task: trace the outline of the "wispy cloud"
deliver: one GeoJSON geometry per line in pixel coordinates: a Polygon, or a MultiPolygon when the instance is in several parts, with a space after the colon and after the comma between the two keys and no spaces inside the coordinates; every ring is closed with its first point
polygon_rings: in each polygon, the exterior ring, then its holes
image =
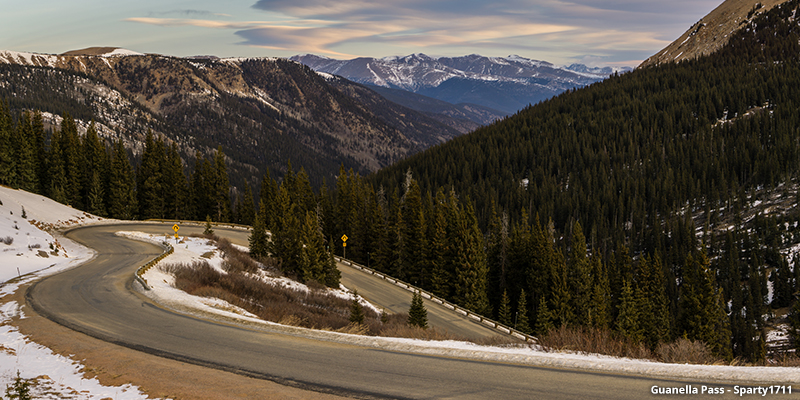
{"type": "Polygon", "coordinates": [[[231,14],[219,13],[205,10],[187,9],[174,9],[172,10],[155,12],[157,11],[150,11],[147,16],[154,17],[169,15],[180,15],[190,17],[231,17],[231,14]]]}
{"type": "Polygon", "coordinates": [[[697,2],[707,3],[717,0],[674,0],[670,2],[649,2],[638,0],[504,0],[493,2],[481,0],[396,0],[389,2],[366,0],[258,0],[251,8],[262,12],[266,20],[238,20],[230,15],[201,10],[177,9],[126,20],[132,22],[169,27],[187,26],[232,30],[242,45],[293,52],[309,52],[336,56],[387,55],[399,52],[426,52],[443,55],[467,54],[481,49],[493,56],[512,51],[527,54],[545,51],[563,58],[609,58],[613,54],[640,54],[641,59],[669,43],[678,33],[664,34],[668,19],[664,15],[674,15],[676,10],[697,8],[697,2]],[[375,49],[382,49],[388,53],[374,54],[375,49]]]}

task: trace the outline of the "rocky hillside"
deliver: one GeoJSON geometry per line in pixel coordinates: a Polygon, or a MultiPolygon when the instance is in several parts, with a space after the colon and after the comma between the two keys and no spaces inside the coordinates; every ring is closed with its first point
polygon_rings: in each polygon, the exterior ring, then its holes
{"type": "Polygon", "coordinates": [[[341,163],[363,172],[376,170],[417,151],[457,136],[462,132],[426,115],[388,101],[364,87],[327,74],[320,74],[298,63],[282,59],[192,59],[140,54],[113,48],[92,48],[58,55],[0,52],[1,73],[0,98],[9,99],[13,107],[37,108],[57,114],[67,112],[86,121],[93,119],[107,128],[107,135],[117,132],[131,140],[129,147],[136,148],[135,143],[149,128],[179,143],[185,156],[193,156],[195,151],[206,153],[221,145],[236,169],[250,172],[250,179],[256,181],[267,168],[279,173],[290,159],[296,167],[304,166],[315,179],[332,178],[341,163]]]}
{"type": "Polygon", "coordinates": [[[642,63],[639,67],[651,66],[671,62],[676,62],[714,53],[728,43],[729,39],[733,33],[744,27],[757,16],[789,0],[727,0],[692,26],[676,40],[668,46],[642,63]]]}

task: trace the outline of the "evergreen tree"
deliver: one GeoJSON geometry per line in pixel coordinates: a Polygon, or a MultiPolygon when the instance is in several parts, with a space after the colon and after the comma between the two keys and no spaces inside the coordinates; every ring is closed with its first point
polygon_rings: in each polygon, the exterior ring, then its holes
{"type": "Polygon", "coordinates": [[[540,297],[540,301],[537,314],[536,320],[535,333],[539,335],[546,335],[550,330],[554,329],[553,320],[553,316],[548,307],[547,308],[547,303],[544,297],[540,297]]]}
{"type": "Polygon", "coordinates": [[[707,344],[714,354],[727,359],[731,358],[729,321],[721,303],[722,299],[714,284],[713,276],[708,267],[708,260],[702,251],[696,256],[689,255],[684,268],[681,289],[680,305],[681,313],[681,329],[686,338],[692,340],[700,340],[707,344]]]}
{"type": "Polygon", "coordinates": [[[231,214],[230,187],[225,160],[221,145],[215,153],[214,162],[213,185],[212,183],[213,203],[216,221],[221,222],[226,222],[230,221],[231,214]]]}
{"type": "Polygon", "coordinates": [[[591,307],[592,283],[591,269],[587,255],[586,241],[580,223],[576,222],[573,227],[573,232],[567,278],[567,282],[571,295],[571,306],[573,311],[574,323],[578,325],[591,325],[591,307]]]}
{"type": "Polygon", "coordinates": [[[188,181],[183,171],[183,164],[178,151],[177,145],[173,142],[165,152],[162,173],[162,181],[164,201],[164,214],[166,218],[181,219],[186,218],[189,214],[188,206],[189,200],[189,196],[188,181]]]}
{"type": "Polygon", "coordinates": [[[402,199],[401,210],[402,218],[399,222],[400,238],[400,263],[397,277],[419,286],[427,286],[428,277],[424,268],[426,264],[426,223],[423,209],[421,192],[416,181],[411,178],[409,170],[406,183],[406,190],[402,199]]]}
{"type": "MultiPolygon", "coordinates": [[[[515,325],[516,329],[522,332],[527,334],[531,334],[532,332],[530,324],[530,320],[528,315],[529,311],[527,307],[527,297],[524,289],[522,289],[519,298],[517,306],[516,321],[515,325]]],[[[546,326],[546,321],[543,321],[546,326]]]]}
{"type": "Polygon", "coordinates": [[[81,191],[82,201],[87,210],[96,215],[102,216],[106,216],[106,197],[105,188],[108,187],[109,159],[105,146],[101,142],[98,136],[94,122],[92,122],[87,129],[82,142],[82,150],[85,166],[82,171],[81,182],[82,193],[81,191]]]}
{"type": "Polygon", "coordinates": [[[408,319],[407,323],[411,326],[417,326],[423,329],[427,329],[428,326],[427,311],[424,306],[423,301],[421,294],[418,291],[413,293],[411,305],[408,314],[408,319]]]}
{"type": "Polygon", "coordinates": [[[256,214],[251,233],[248,239],[250,254],[253,258],[257,259],[268,256],[268,251],[269,241],[266,230],[266,226],[264,222],[266,213],[264,202],[260,202],[260,211],[256,214]]]}
{"type": "Polygon", "coordinates": [[[135,189],[135,180],[132,167],[126,153],[121,141],[117,141],[114,146],[109,175],[108,206],[108,213],[110,217],[125,220],[133,219],[137,212],[137,199],[135,189]]]}
{"type": "Polygon", "coordinates": [[[163,142],[154,138],[153,133],[148,131],[145,141],[145,145],[140,165],[137,171],[137,201],[139,208],[139,217],[142,219],[159,219],[164,217],[165,194],[163,189],[163,180],[162,176],[163,172],[164,159],[163,142]]]}
{"type": "Polygon", "coordinates": [[[341,273],[336,266],[333,249],[333,242],[331,238],[328,245],[328,261],[325,267],[325,280],[323,283],[327,286],[333,288],[338,288],[340,284],[341,277],[341,273]]]}
{"type": "Polygon", "coordinates": [[[788,316],[789,330],[789,336],[792,342],[794,348],[800,350],[800,300],[795,300],[791,310],[788,316]]]}
{"type": "Polygon", "coordinates": [[[643,337],[643,333],[638,322],[640,317],[637,305],[635,292],[629,280],[623,281],[623,287],[621,295],[619,311],[616,323],[616,327],[618,332],[634,341],[641,341],[643,337]]]}
{"type": "Polygon", "coordinates": [[[605,329],[610,326],[611,316],[610,290],[608,276],[606,271],[599,256],[593,256],[590,261],[593,269],[594,283],[592,288],[590,312],[590,317],[592,325],[601,329],[605,329]]]}
{"type": "Polygon", "coordinates": [[[38,167],[37,163],[38,159],[34,153],[35,149],[35,139],[29,112],[24,112],[17,126],[17,131],[13,138],[15,167],[16,171],[13,175],[16,179],[12,183],[12,187],[19,188],[31,192],[36,192],[39,185],[38,178],[38,167]]]}
{"type": "Polygon", "coordinates": [[[510,301],[506,291],[503,291],[499,309],[498,310],[498,314],[497,321],[504,325],[510,326],[512,321],[510,301]]]}
{"type": "Polygon", "coordinates": [[[487,292],[487,284],[488,272],[482,239],[482,235],[478,227],[471,202],[467,201],[466,205],[457,221],[457,229],[456,242],[452,244],[456,253],[454,259],[456,277],[455,300],[461,306],[487,316],[491,312],[488,301],[487,292]]]}
{"type": "Polygon", "coordinates": [[[254,205],[253,194],[249,184],[245,180],[244,198],[241,203],[238,207],[239,221],[237,221],[241,224],[248,225],[253,225],[255,217],[256,211],[254,205]]]}
{"type": "Polygon", "coordinates": [[[62,121],[60,135],[58,136],[63,164],[64,175],[65,179],[64,194],[69,205],[79,209],[83,209],[82,194],[82,185],[83,171],[85,167],[85,161],[81,147],[81,142],[75,121],[69,114],[65,114],[62,121]]]}
{"type": "Polygon", "coordinates": [[[352,295],[353,297],[350,308],[350,315],[349,320],[351,324],[363,324],[365,319],[365,314],[362,306],[359,300],[359,296],[356,290],[354,290],[352,295]]]}
{"type": "Polygon", "coordinates": [[[59,131],[54,131],[51,137],[51,142],[49,154],[48,177],[48,187],[46,192],[48,196],[55,201],[63,204],[67,204],[69,200],[67,196],[67,188],[68,184],[65,170],[63,153],[61,149],[61,141],[59,131]]]}
{"type": "Polygon", "coordinates": [[[16,170],[14,160],[14,154],[12,134],[12,120],[6,100],[0,103],[0,184],[11,185],[16,179],[15,174],[16,170]]]}

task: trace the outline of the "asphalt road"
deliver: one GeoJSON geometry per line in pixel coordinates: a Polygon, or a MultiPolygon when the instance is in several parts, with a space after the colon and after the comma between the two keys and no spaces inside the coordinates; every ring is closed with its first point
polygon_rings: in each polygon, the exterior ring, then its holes
{"type": "MultiPolygon", "coordinates": [[[[114,236],[113,231],[162,229],[165,234],[172,234],[169,224],[159,228],[151,225],[103,226],[80,228],[69,232],[67,236],[97,250],[98,256],[81,266],[44,279],[32,286],[27,293],[27,302],[40,313],[68,327],[111,342],[153,354],[270,380],[307,389],[365,398],[553,399],[636,399],[652,396],[649,389],[654,385],[679,387],[685,383],[628,376],[570,371],[494,362],[486,362],[447,357],[418,355],[304,338],[266,329],[228,325],[179,314],[162,308],[132,289],[132,276],[138,265],[162,252],[158,246],[114,236]]],[[[247,232],[237,232],[245,238],[247,232]]]]}

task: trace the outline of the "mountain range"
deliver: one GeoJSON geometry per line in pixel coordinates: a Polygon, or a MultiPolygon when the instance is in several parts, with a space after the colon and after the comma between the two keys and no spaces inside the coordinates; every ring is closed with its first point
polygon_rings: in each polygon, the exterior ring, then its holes
{"type": "MultiPolygon", "coordinates": [[[[579,64],[574,64],[567,67],[558,67],[548,62],[533,60],[514,55],[506,57],[488,57],[474,54],[460,57],[434,57],[423,54],[414,54],[402,57],[368,58],[359,58],[348,60],[338,60],[310,54],[293,56],[289,59],[307,65],[317,71],[341,76],[355,82],[386,89],[398,89],[432,98],[461,107],[472,107],[485,113],[493,111],[503,116],[510,115],[527,106],[549,98],[566,90],[586,86],[603,80],[615,72],[623,72],[630,69],[594,68],[579,64]]],[[[415,109],[425,109],[426,106],[415,106],[410,101],[403,104],[415,109]]],[[[474,120],[486,124],[486,119],[477,116],[474,120]]],[[[376,89],[383,93],[389,93],[385,90],[376,89]]]]}
{"type": "Polygon", "coordinates": [[[273,58],[230,59],[200,58],[191,59],[139,53],[113,48],[92,48],[60,55],[51,55],[0,51],[0,99],[8,100],[13,108],[38,109],[55,115],[67,112],[87,123],[93,119],[104,136],[123,139],[133,152],[137,153],[146,132],[151,130],[177,143],[185,160],[193,159],[195,153],[208,154],[221,145],[235,173],[257,183],[267,168],[281,176],[288,160],[305,168],[317,185],[326,178],[330,183],[341,165],[366,173],[388,165],[415,152],[450,139],[476,126],[444,117],[436,119],[389,101],[366,87],[329,74],[320,74],[296,62],[273,58]]]}

